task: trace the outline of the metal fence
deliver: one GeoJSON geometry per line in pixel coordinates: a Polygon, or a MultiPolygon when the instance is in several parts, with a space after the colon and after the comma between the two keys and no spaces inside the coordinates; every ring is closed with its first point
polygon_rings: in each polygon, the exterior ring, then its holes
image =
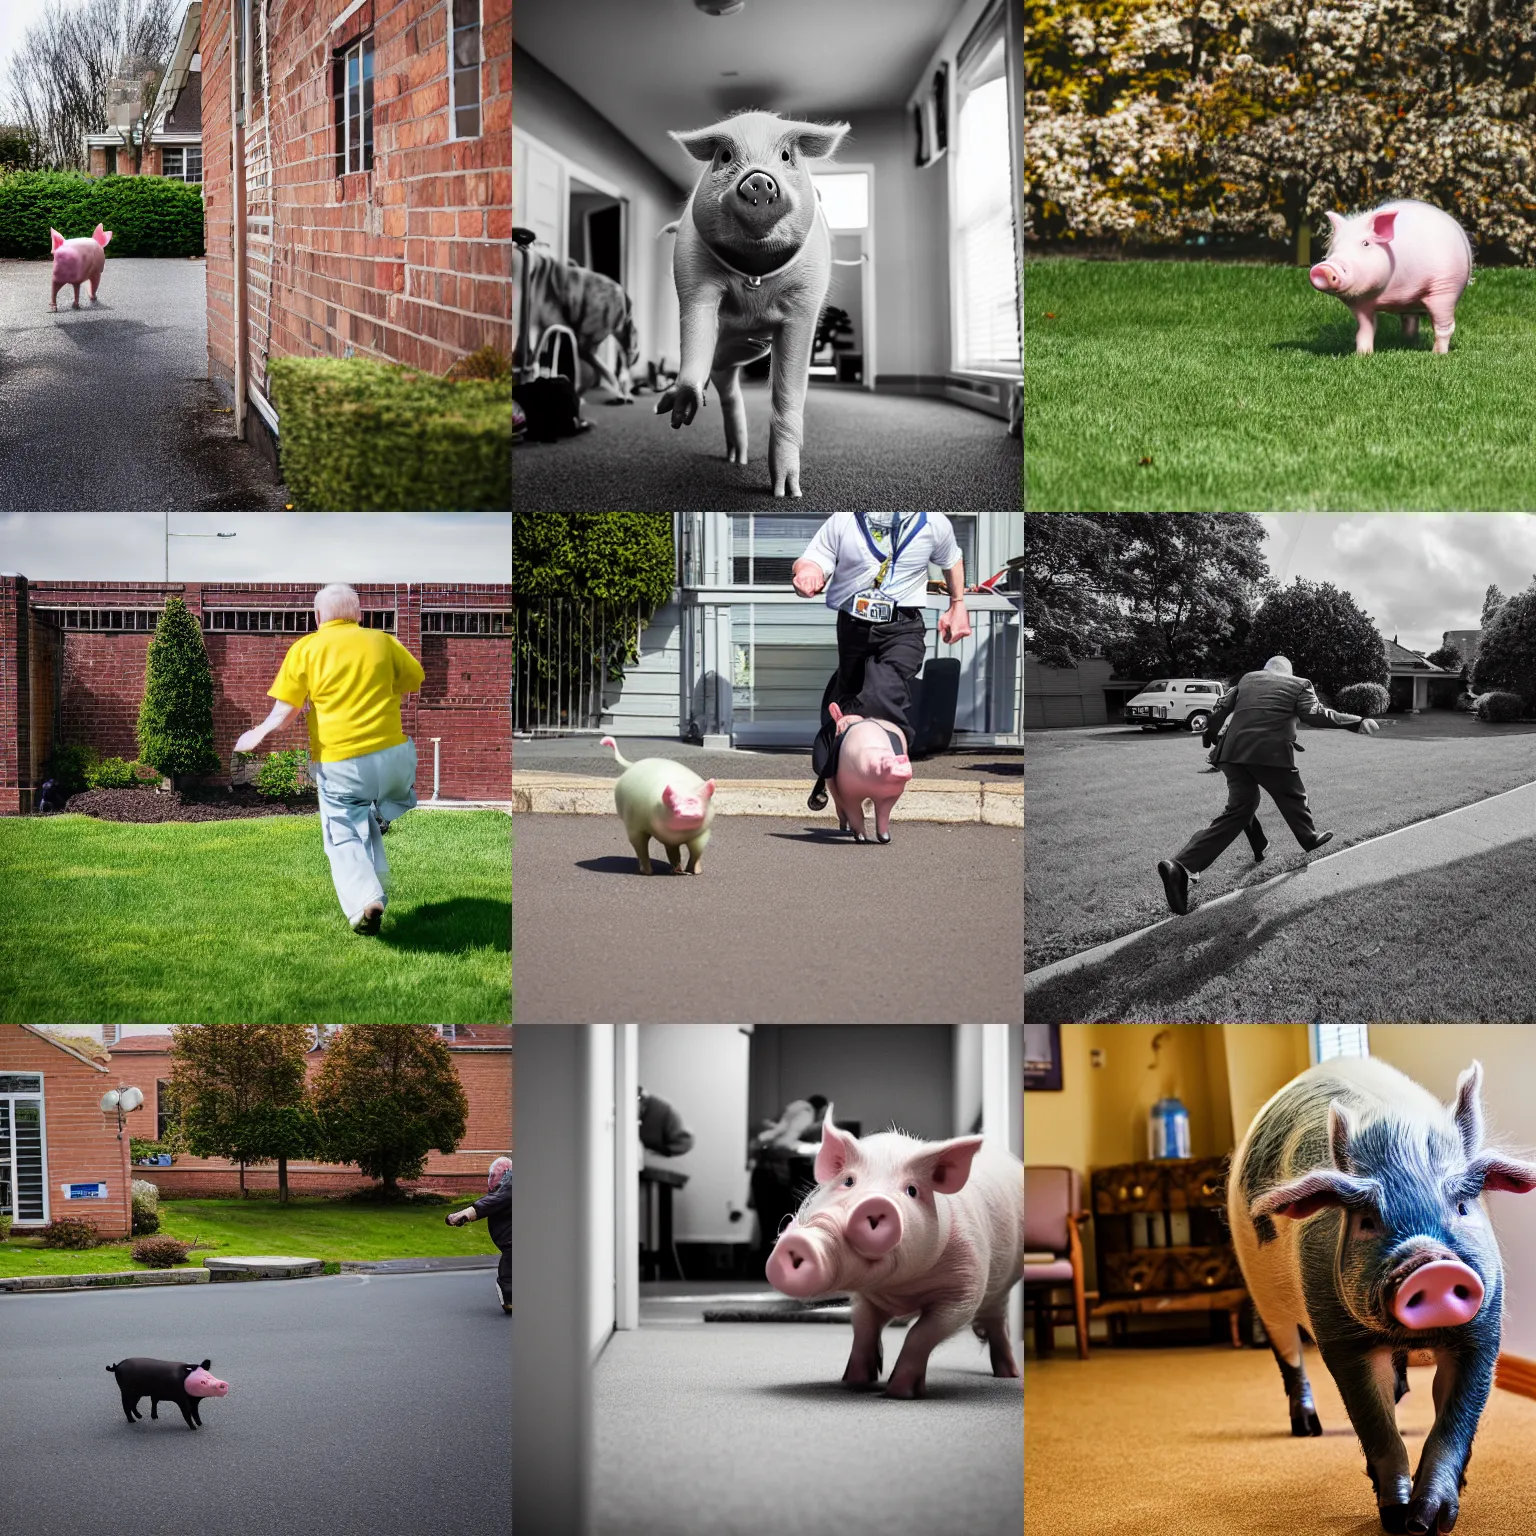
{"type": "Polygon", "coordinates": [[[513,734],[532,736],[597,733],[601,731],[606,689],[621,686],[624,666],[638,661],[642,614],[638,605],[624,607],[562,598],[519,598],[514,609],[513,704],[513,734]]]}

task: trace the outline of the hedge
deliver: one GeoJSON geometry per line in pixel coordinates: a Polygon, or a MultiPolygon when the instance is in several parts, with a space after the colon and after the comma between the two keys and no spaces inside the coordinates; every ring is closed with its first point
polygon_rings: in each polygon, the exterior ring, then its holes
{"type": "Polygon", "coordinates": [[[92,178],[72,173],[20,172],[0,176],[0,256],[51,259],[50,227],[69,238],[90,235],[99,221],[113,234],[107,256],[183,257],[204,255],[204,206],[199,186],[155,176],[111,176],[92,178]]]}
{"type": "Polygon", "coordinates": [[[1390,695],[1388,689],[1374,682],[1360,682],[1346,685],[1338,690],[1335,699],[1336,708],[1342,712],[1357,714],[1365,718],[1371,718],[1385,714],[1390,704],[1390,695]]]}
{"type": "Polygon", "coordinates": [[[1476,710],[1477,717],[1484,722],[1503,723],[1518,721],[1524,713],[1524,699],[1518,694],[1502,691],[1493,691],[1480,696],[1476,710]]]}
{"type": "Polygon", "coordinates": [[[278,410],[282,472],[296,509],[345,511],[502,510],[510,509],[512,411],[510,384],[480,380],[449,380],[366,359],[276,358],[268,365],[272,398],[278,410]]]}

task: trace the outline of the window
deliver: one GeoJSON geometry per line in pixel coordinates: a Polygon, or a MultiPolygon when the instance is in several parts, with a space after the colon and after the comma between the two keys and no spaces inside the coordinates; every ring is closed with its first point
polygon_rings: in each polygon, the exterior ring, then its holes
{"type": "Polygon", "coordinates": [[[492,634],[498,635],[511,633],[512,616],[510,611],[423,611],[421,618],[422,633],[492,634]]]}
{"type": "Polygon", "coordinates": [[[65,630],[85,630],[102,632],[121,631],[152,631],[156,628],[161,609],[120,609],[54,608],[40,607],[34,611],[65,630]]]}
{"type": "Polygon", "coordinates": [[[1368,1038],[1368,1025],[1343,1025],[1311,1024],[1310,1029],[1313,1063],[1318,1064],[1337,1057],[1364,1057],[1369,1055],[1368,1038]]]}
{"type": "Polygon", "coordinates": [[[169,1081],[156,1080],[156,1140],[164,1141],[170,1127],[178,1120],[172,1087],[169,1081]]]}
{"type": "Polygon", "coordinates": [[[952,259],[956,313],[956,367],[1018,374],[1021,364],[1017,303],[1018,275],[1014,236],[1009,123],[1002,12],[999,6],[978,28],[960,51],[956,98],[957,136],[952,177],[952,259]]]}
{"type": "Polygon", "coordinates": [[[1157,680],[1148,683],[1142,691],[1148,693],[1167,691],[1169,685],[1169,680],[1157,680]]]}
{"type": "Polygon", "coordinates": [[[202,180],[202,151],[200,146],[177,146],[162,147],[162,175],[171,179],[200,184],[202,180]]]}
{"type": "MultiPolygon", "coordinates": [[[[255,610],[212,609],[203,611],[202,626],[205,632],[310,633],[318,627],[313,609],[255,610]]],[[[361,615],[361,626],[395,632],[395,615],[393,610],[364,610],[361,615]]]]}
{"type": "Polygon", "coordinates": [[[826,519],[821,516],[731,513],[732,584],[740,586],[781,586],[791,582],[793,567],[826,519]]]}
{"type": "Polygon", "coordinates": [[[358,40],[333,58],[333,82],[332,87],[335,130],[336,176],[371,170],[373,162],[373,38],[369,36],[358,40]]]}
{"type": "Polygon", "coordinates": [[[815,174],[812,179],[829,227],[834,230],[853,231],[866,229],[869,224],[869,172],[859,171],[815,174]]]}
{"type": "Polygon", "coordinates": [[[457,139],[476,138],[481,132],[480,87],[481,38],[480,0],[449,0],[451,15],[451,30],[449,63],[450,85],[451,137],[457,139]]]}
{"type": "Polygon", "coordinates": [[[1195,694],[1214,694],[1220,691],[1215,686],[1203,683],[1186,685],[1184,692],[1195,694]]]}
{"type": "Polygon", "coordinates": [[[42,1074],[0,1074],[0,1214],[10,1214],[17,1223],[43,1223],[48,1219],[44,1152],[42,1074]]]}

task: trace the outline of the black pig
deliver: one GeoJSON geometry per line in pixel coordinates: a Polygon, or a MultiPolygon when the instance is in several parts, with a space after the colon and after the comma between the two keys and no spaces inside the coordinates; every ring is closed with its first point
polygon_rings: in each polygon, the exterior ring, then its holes
{"type": "Polygon", "coordinates": [[[198,1365],[135,1356],[104,1368],[115,1374],[125,1413],[130,1423],[142,1418],[136,1405],[147,1394],[151,1401],[151,1419],[158,1419],[158,1401],[175,1402],[190,1429],[200,1428],[199,1404],[201,1397],[227,1396],[228,1384],[210,1375],[211,1359],[206,1359],[198,1365]]]}

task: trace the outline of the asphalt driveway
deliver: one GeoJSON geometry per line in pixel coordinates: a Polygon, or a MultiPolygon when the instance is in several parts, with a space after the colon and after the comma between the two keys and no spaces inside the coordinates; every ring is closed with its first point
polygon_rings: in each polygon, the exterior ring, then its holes
{"type": "Polygon", "coordinates": [[[51,267],[47,261],[0,260],[0,511],[124,510],[276,510],[286,499],[253,446],[234,441],[232,415],[221,412],[206,371],[205,261],[180,258],[109,258],[94,305],[83,286],[80,311],[72,309],[73,289],[61,290],[57,314],[49,309],[51,267]]]}
{"type": "Polygon", "coordinates": [[[511,1317],[501,1311],[492,1274],[476,1271],[0,1296],[0,1348],[6,1390],[0,1397],[0,1437],[7,1476],[0,1530],[62,1536],[88,1531],[131,1531],[137,1536],[180,1536],[188,1530],[226,1536],[286,1536],[299,1531],[342,1536],[413,1536],[436,1530],[510,1536],[511,1317]],[[174,1404],[129,1425],[107,1364],[135,1355],[181,1360],[212,1359],[214,1373],[230,1383],[229,1396],[203,1403],[201,1431],[189,1431],[174,1404]]]}

